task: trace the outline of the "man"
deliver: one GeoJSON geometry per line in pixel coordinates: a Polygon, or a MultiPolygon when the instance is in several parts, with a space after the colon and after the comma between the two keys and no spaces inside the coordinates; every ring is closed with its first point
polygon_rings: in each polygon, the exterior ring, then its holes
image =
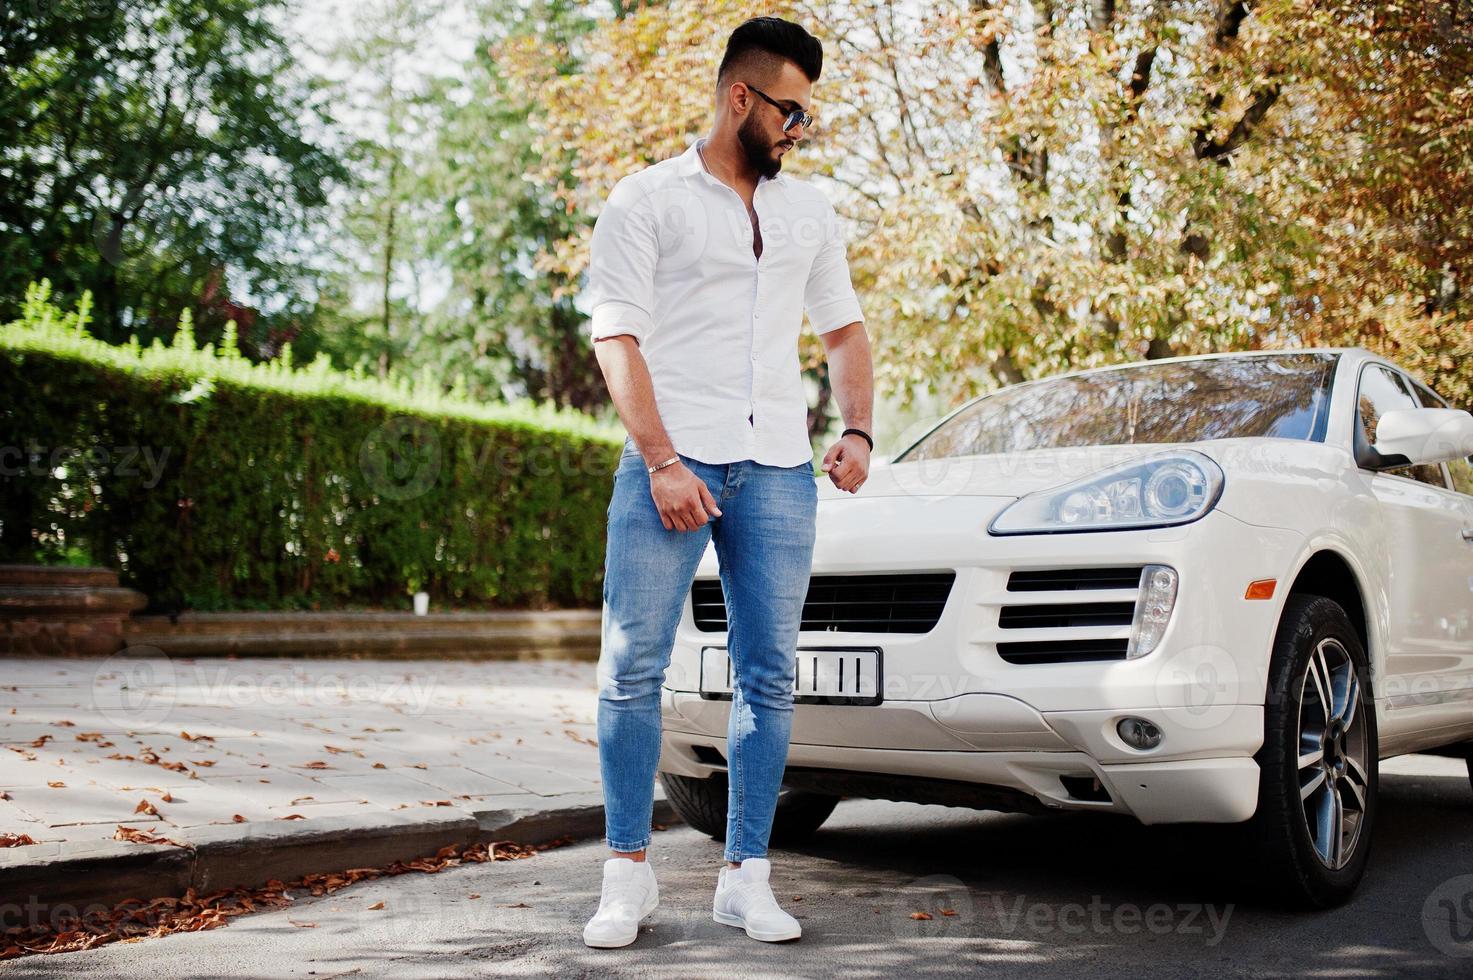
{"type": "Polygon", "coordinates": [[[870,471],[872,390],[870,350],[835,211],[818,189],[780,173],[783,156],[806,136],[812,85],[821,71],[822,45],[800,26],[769,16],[743,22],[731,35],[717,76],[714,127],[681,154],[620,179],[593,229],[588,286],[595,354],[629,438],[617,469],[608,515],[598,726],[608,848],[599,909],[584,927],[587,945],[612,948],[634,942],[640,920],[657,906],[657,886],[648,860],[654,782],[661,743],[660,686],[671,656],[675,631],[700,558],[714,541],[729,619],[728,648],[736,676],[728,731],[729,795],[724,864],[718,875],[712,917],[767,942],[798,938],[801,928],[771,894],[767,845],[790,738],[796,643],[811,567],[817,494],[796,343],[804,312],[825,343],[833,387],[847,430],[824,455],[822,468],[836,487],[853,494],[870,471]]]}

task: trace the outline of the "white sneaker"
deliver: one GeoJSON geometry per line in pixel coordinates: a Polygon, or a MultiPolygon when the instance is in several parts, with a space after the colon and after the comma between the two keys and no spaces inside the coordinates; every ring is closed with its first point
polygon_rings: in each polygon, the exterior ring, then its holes
{"type": "Polygon", "coordinates": [[[590,947],[610,948],[628,945],[637,937],[640,921],[657,907],[658,891],[652,867],[647,860],[637,862],[629,858],[609,858],[604,865],[600,907],[584,928],[584,943],[590,947]]]}
{"type": "Polygon", "coordinates": [[[743,860],[739,870],[724,866],[720,871],[713,904],[713,918],[716,922],[744,928],[749,937],[768,942],[799,938],[802,928],[795,918],[779,907],[769,885],[771,865],[769,859],[752,857],[743,860]]]}

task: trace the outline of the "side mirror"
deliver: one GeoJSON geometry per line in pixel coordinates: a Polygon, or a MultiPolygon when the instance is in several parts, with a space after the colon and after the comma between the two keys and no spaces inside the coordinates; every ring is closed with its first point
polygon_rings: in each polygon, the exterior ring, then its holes
{"type": "Polygon", "coordinates": [[[1473,415],[1458,409],[1432,408],[1418,408],[1388,411],[1377,421],[1375,450],[1392,465],[1406,465],[1435,464],[1473,455],[1473,415]]]}

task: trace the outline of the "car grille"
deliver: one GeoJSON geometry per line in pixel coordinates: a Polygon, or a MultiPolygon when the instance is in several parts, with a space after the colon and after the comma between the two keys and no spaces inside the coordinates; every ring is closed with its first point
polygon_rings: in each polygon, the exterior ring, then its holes
{"type": "Polygon", "coordinates": [[[1125,660],[1143,566],[1116,566],[1093,568],[1013,571],[1006,582],[1009,599],[998,610],[996,650],[1003,661],[1014,664],[1042,664],[1125,660]],[[1018,602],[1010,601],[1016,592],[1018,602]]]}
{"type": "MultiPolygon", "coordinates": [[[[941,572],[811,576],[802,612],[801,630],[917,634],[930,631],[939,620],[955,578],[955,571],[941,572]]],[[[696,628],[705,632],[720,632],[728,629],[724,597],[719,578],[693,581],[691,596],[696,628]]]]}

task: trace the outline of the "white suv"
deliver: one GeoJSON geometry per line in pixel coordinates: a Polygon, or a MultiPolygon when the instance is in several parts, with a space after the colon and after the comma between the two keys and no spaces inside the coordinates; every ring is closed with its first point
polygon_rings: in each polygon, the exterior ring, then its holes
{"type": "MultiPolygon", "coordinates": [[[[1292,902],[1321,908],[1347,899],[1364,870],[1376,804],[1378,759],[1409,752],[1465,753],[1473,732],[1473,420],[1392,363],[1359,349],[1313,349],[1178,358],[1086,371],[1009,387],[964,404],[888,462],[878,462],[858,494],[841,493],[821,478],[816,547],[798,646],[792,742],[772,839],[777,845],[815,831],[843,795],[1012,810],[1094,810],[1132,815],[1145,823],[1200,822],[1243,825],[1292,902]]],[[[726,741],[731,694],[723,592],[713,548],[700,564],[665,677],[661,777],[668,797],[691,826],[722,838],[727,810],[726,741]]]]}

